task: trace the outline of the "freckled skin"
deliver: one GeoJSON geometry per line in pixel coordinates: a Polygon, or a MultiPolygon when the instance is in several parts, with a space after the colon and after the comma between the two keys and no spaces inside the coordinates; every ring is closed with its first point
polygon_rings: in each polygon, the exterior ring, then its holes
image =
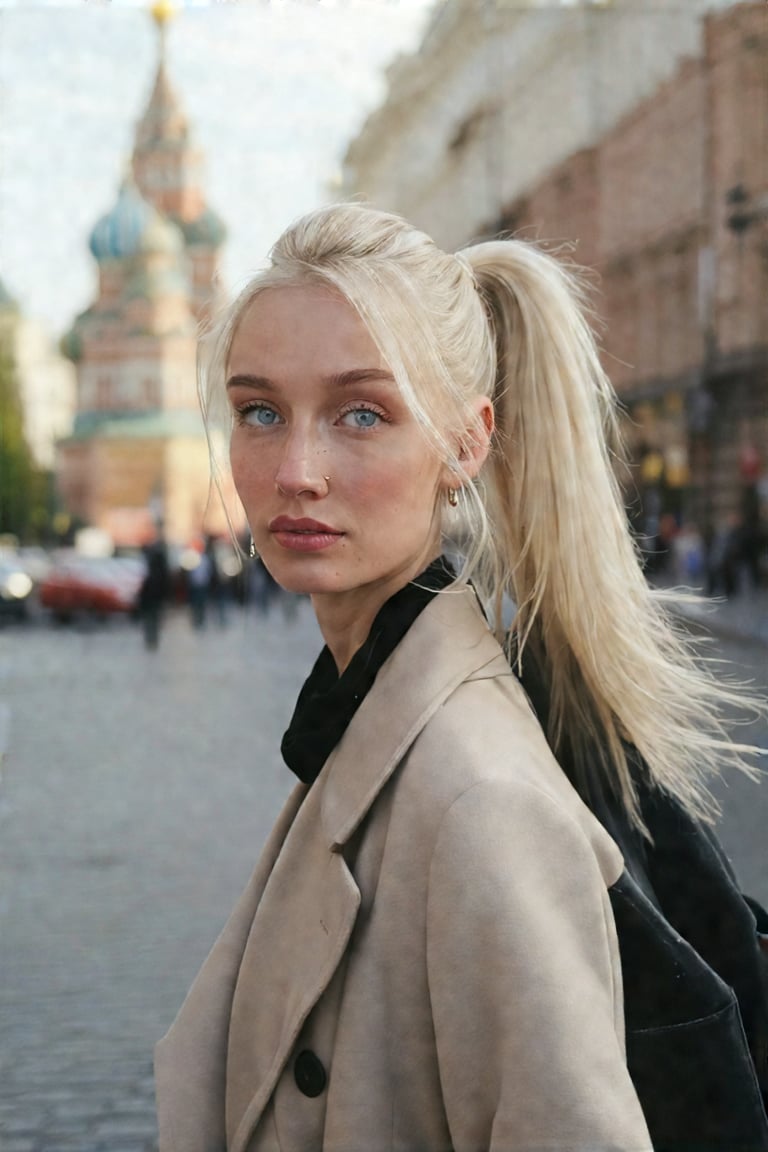
{"type": "Polygon", "coordinates": [[[373,340],[356,311],[343,298],[320,286],[270,288],[257,296],[240,319],[230,351],[228,396],[235,417],[230,449],[233,476],[260,556],[276,580],[288,590],[310,594],[323,632],[345,632],[362,642],[380,605],[428,564],[441,547],[438,505],[451,479],[403,400],[373,340]],[[269,525],[279,516],[313,519],[340,534],[316,551],[299,551],[269,525]],[[340,374],[375,369],[370,379],[339,383],[340,374]]]}

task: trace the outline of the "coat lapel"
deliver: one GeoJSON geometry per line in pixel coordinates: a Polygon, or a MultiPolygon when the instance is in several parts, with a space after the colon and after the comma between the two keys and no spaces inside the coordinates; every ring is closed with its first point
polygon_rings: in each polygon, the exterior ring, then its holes
{"type": "Polygon", "coordinates": [[[227,1146],[230,1152],[244,1151],[290,1055],[304,1021],[333,976],[346,949],[360,902],[360,893],[340,852],[329,850],[319,817],[320,791],[317,780],[308,795],[287,838],[255,914],[233,999],[227,1062],[226,1107],[227,1146]]]}
{"type": "Polygon", "coordinates": [[[466,588],[442,592],[429,603],[378,674],[375,683],[309,792],[301,786],[283,814],[253,880],[202,971],[170,1034],[158,1047],[158,1094],[169,1094],[161,1121],[161,1146],[184,1152],[207,1152],[219,1146],[225,1128],[228,1152],[244,1152],[289,1058],[305,1020],[329,984],[347,948],[360,904],[360,893],[341,852],[425,723],[463,680],[511,674],[508,663],[482,617],[474,593],[466,588]]]}
{"type": "Polygon", "coordinates": [[[429,719],[464,680],[513,675],[507,660],[483,618],[474,591],[466,586],[439,592],[417,618],[379,672],[373,685],[324,770],[322,817],[328,843],[337,848],[345,844],[357,829],[380,791],[429,719]]]}
{"type": "Polygon", "coordinates": [[[294,1047],[305,1020],[329,984],[344,955],[360,905],[360,893],[341,852],[409,747],[430,717],[462,680],[511,673],[507,662],[482,617],[473,591],[466,589],[439,594],[425,608],[376,677],[376,681],[307,796],[284,843],[253,920],[233,1001],[228,1053],[226,1126],[229,1152],[244,1152],[294,1047]]]}

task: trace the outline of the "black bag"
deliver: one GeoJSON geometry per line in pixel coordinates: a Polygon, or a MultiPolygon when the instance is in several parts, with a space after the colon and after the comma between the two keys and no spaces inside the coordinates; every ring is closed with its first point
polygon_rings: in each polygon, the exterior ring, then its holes
{"type": "MultiPolygon", "coordinates": [[[[655,1152],[768,1152],[768,955],[765,951],[768,915],[761,906],[743,895],[728,860],[710,828],[694,819],[673,797],[651,784],[641,759],[632,748],[630,758],[642,815],[652,839],[651,843],[632,826],[622,805],[589,779],[589,766],[576,768],[568,752],[558,754],[562,768],[623,853],[626,869],[610,892],[622,964],[628,1069],[644,1113],[655,1152]]],[[[521,681],[546,732],[548,690],[528,659],[521,681]]]]}
{"type": "Polygon", "coordinates": [[[766,1152],[768,1148],[768,957],[762,950],[759,931],[768,921],[765,911],[742,896],[732,870],[712,831],[695,820],[668,794],[640,787],[640,806],[654,843],[645,842],[609,805],[596,813],[625,854],[625,873],[610,892],[622,963],[628,1066],[657,1152],[766,1152]]]}

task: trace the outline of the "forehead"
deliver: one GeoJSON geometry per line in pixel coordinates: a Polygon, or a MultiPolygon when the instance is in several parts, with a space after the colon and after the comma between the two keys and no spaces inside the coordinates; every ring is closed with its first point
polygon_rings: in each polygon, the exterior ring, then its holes
{"type": "Polygon", "coordinates": [[[384,362],[374,340],[358,312],[342,295],[322,286],[312,285],[269,287],[256,295],[243,311],[236,326],[230,349],[229,366],[231,373],[253,369],[253,361],[258,360],[265,371],[270,366],[314,364],[320,371],[359,367],[371,368],[384,366],[384,362]]]}

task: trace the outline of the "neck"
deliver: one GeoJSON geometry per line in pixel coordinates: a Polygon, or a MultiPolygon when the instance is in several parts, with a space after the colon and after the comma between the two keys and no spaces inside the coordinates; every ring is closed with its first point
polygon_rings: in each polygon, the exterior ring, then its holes
{"type": "Polygon", "coordinates": [[[343,593],[316,594],[311,597],[316,617],[324,640],[334,660],[339,676],[344,672],[354,655],[366,640],[376,615],[387,600],[427,568],[440,553],[439,547],[433,547],[402,569],[385,580],[365,585],[343,593]]]}

